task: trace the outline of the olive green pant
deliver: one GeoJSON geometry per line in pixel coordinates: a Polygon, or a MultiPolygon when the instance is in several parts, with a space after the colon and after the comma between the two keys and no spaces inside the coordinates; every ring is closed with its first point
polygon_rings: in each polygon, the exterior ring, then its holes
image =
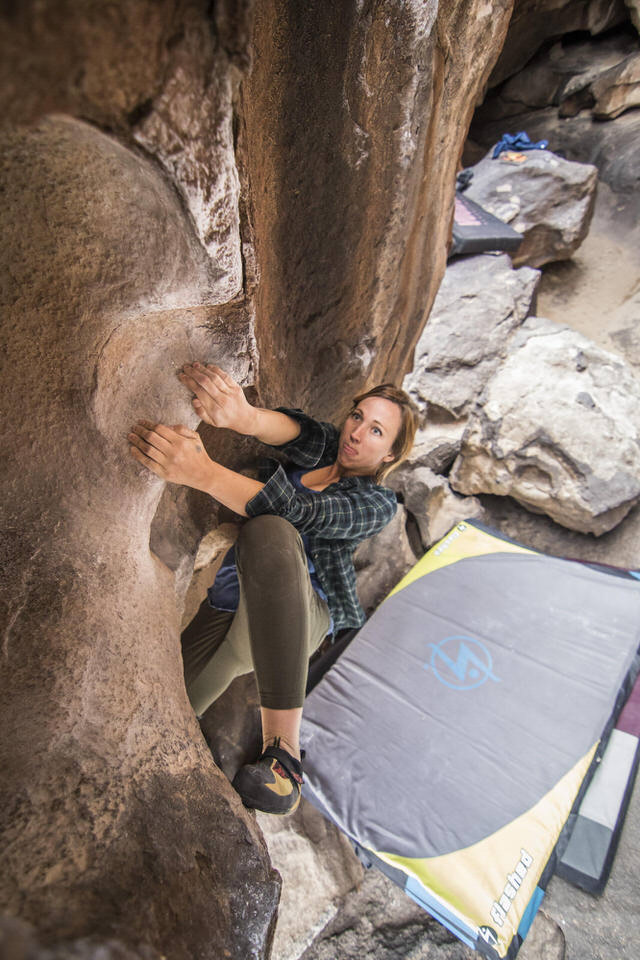
{"type": "Polygon", "coordinates": [[[322,642],[330,627],[330,614],[327,604],[314,589],[310,579],[304,545],[298,532],[286,519],[273,515],[261,515],[245,522],[236,541],[236,563],[240,588],[239,606],[236,612],[215,610],[205,598],[194,618],[182,633],[182,650],[187,694],[198,717],[224,692],[235,677],[255,670],[261,706],[272,709],[288,709],[303,706],[309,659],[322,642]]]}

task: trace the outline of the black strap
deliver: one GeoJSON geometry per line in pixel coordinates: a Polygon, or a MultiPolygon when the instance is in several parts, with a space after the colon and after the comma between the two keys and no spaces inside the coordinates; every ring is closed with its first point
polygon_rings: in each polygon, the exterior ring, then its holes
{"type": "Polygon", "coordinates": [[[274,746],[268,746],[263,752],[260,759],[269,758],[275,759],[282,765],[290,779],[295,779],[294,774],[302,779],[303,770],[302,765],[298,760],[286,751],[281,748],[274,746]]]}

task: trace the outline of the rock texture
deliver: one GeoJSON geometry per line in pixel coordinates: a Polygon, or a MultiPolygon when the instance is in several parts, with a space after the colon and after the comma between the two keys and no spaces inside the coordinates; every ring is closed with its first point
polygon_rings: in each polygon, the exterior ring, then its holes
{"type": "Polygon", "coordinates": [[[416,960],[470,960],[476,955],[433,919],[379,871],[372,869],[366,872],[363,883],[355,893],[347,898],[343,909],[337,917],[329,922],[316,941],[301,955],[300,960],[355,960],[364,956],[378,960],[395,960],[400,957],[416,960]]]}
{"type": "Polygon", "coordinates": [[[504,356],[507,342],[529,312],[540,276],[539,271],[525,267],[514,271],[509,255],[501,254],[455,258],[448,264],[428,322],[415,349],[413,370],[404,377],[403,386],[421,412],[424,425],[444,415],[454,421],[465,416],[504,356]]]}
{"type": "Polygon", "coordinates": [[[470,418],[460,454],[449,477],[454,489],[465,494],[490,493],[509,495],[532,511],[543,512],[568,528],[600,535],[616,526],[640,498],[640,456],[638,408],[640,382],[620,358],[595,347],[590,341],[564,326],[538,318],[529,318],[512,340],[510,354],[486,388],[470,418]]]}
{"type": "Polygon", "coordinates": [[[632,21],[637,30],[640,32],[640,4],[639,0],[625,0],[632,21]]]}
{"type": "MultiPolygon", "coordinates": [[[[333,419],[355,390],[404,374],[444,270],[457,163],[475,102],[500,51],[512,0],[360,4],[183,0],[74,4],[67,0],[29,0],[4,6],[0,14],[0,88],[3,261],[1,354],[5,365],[2,419],[8,425],[2,482],[5,627],[0,662],[0,841],[4,854],[0,888],[4,910],[34,925],[36,941],[47,951],[90,940],[96,950],[159,953],[173,958],[264,957],[269,952],[280,885],[259,830],[211,759],[183,690],[178,637],[188,573],[200,535],[221,520],[220,510],[183,491],[169,490],[129,459],[124,434],[135,417],[197,424],[175,370],[195,355],[225,367],[264,405],[292,403],[333,419]]],[[[227,432],[201,430],[212,456],[237,470],[251,448],[227,432]]],[[[247,738],[255,714],[244,708],[247,738]]]]}
{"type": "MultiPolygon", "coordinates": [[[[634,110],[620,116],[611,123],[596,122],[590,115],[580,115],[570,118],[560,118],[556,106],[521,114],[510,120],[511,129],[526,130],[532,139],[548,138],[550,150],[562,154],[568,159],[597,166],[600,179],[618,193],[626,205],[637,206],[640,195],[640,158],[638,154],[637,145],[640,134],[640,111],[634,110]]],[[[496,142],[504,130],[504,120],[481,127],[473,127],[474,138],[486,147],[496,142]]]]}
{"type": "MultiPolygon", "coordinates": [[[[640,50],[640,40],[635,30],[628,25],[628,29],[622,29],[593,40],[577,39],[573,36],[562,38],[551,46],[543,48],[533,59],[496,89],[477,110],[474,119],[474,123],[484,123],[520,114],[528,110],[556,105],[560,116],[575,116],[580,110],[589,109],[595,114],[594,103],[611,85],[611,78],[606,75],[630,58],[634,60],[640,50]],[[600,94],[596,95],[592,86],[599,81],[603,77],[600,94]]],[[[633,91],[629,91],[630,95],[629,107],[633,105],[633,91]]]]}
{"type": "Polygon", "coordinates": [[[424,427],[417,430],[412,450],[406,464],[425,466],[437,473],[446,473],[460,450],[462,439],[466,425],[466,418],[457,421],[444,418],[440,421],[432,415],[430,421],[424,427]]]}
{"type": "Polygon", "coordinates": [[[60,943],[51,948],[43,946],[32,926],[14,918],[0,918],[0,960],[162,960],[163,955],[145,945],[141,945],[139,949],[129,947],[116,939],[82,938],[60,943]]]}
{"type": "Polygon", "coordinates": [[[268,0],[255,8],[254,69],[241,91],[248,147],[246,168],[255,201],[252,217],[262,280],[258,290],[256,335],[261,358],[274,358],[260,367],[260,388],[268,405],[291,400],[312,406],[320,416],[336,416],[336,400],[357,389],[404,374],[444,271],[452,213],[456,166],[475,100],[501,45],[511,9],[509,0],[490,5],[474,0],[454,5],[442,3],[311,4],[268,0]],[[291,357],[302,358],[295,369],[291,357]]]}
{"type": "Polygon", "coordinates": [[[597,35],[624,22],[629,17],[623,0],[517,0],[503,49],[489,80],[489,86],[493,87],[520,70],[534,55],[544,42],[570,32],[587,31],[592,35],[597,35]]]}
{"type": "MultiPolygon", "coordinates": [[[[346,897],[342,911],[329,922],[315,942],[301,955],[300,960],[356,960],[364,956],[380,960],[471,960],[479,955],[459,941],[445,928],[434,921],[383,874],[374,869],[365,872],[364,880],[357,890],[346,897]]],[[[562,929],[543,910],[539,910],[525,942],[518,955],[521,960],[565,960],[565,947],[562,929]]]]}
{"type": "Polygon", "coordinates": [[[345,835],[303,798],[294,816],[285,819],[258,813],[258,821],[264,833],[272,861],[282,876],[282,894],[273,949],[273,960],[298,960],[317,935],[335,915],[342,900],[362,882],[363,869],[345,835]]]}
{"type": "Polygon", "coordinates": [[[591,91],[595,101],[592,111],[595,118],[602,119],[608,119],[617,117],[625,110],[635,107],[640,106],[640,52],[629,56],[620,63],[612,67],[598,76],[591,85],[591,91]]]}
{"type": "Polygon", "coordinates": [[[190,8],[186,16],[182,34],[173,52],[171,67],[160,94],[133,129],[135,139],[159,160],[180,189],[190,212],[199,238],[215,264],[216,300],[224,304],[242,291],[243,286],[239,204],[240,182],[235,159],[232,124],[232,101],[234,81],[240,79],[227,69],[227,53],[222,49],[213,49],[211,42],[211,27],[196,8],[190,8]]]}
{"type": "Polygon", "coordinates": [[[453,492],[446,478],[436,474],[426,466],[400,468],[389,477],[389,485],[401,492],[407,509],[417,522],[423,549],[427,550],[442,537],[461,519],[482,518],[482,507],[474,497],[460,497],[453,492]]]}
{"type": "Polygon", "coordinates": [[[597,169],[591,165],[572,163],[546,149],[526,151],[526,160],[521,163],[509,163],[504,153],[494,160],[490,153],[472,168],[474,176],[465,195],[524,235],[519,249],[513,253],[512,260],[515,266],[526,264],[537,268],[546,262],[569,258],[575,251],[586,236],[593,213],[597,180],[597,169]]]}
{"type": "MultiPolygon", "coordinates": [[[[210,271],[175,195],[152,165],[85,123],[59,117],[4,137],[2,154],[3,224],[5,251],[3,358],[21,399],[16,409],[14,389],[3,395],[3,420],[13,425],[5,440],[3,482],[5,627],[2,644],[0,710],[2,717],[2,869],[0,884],[4,908],[35,924],[45,943],[89,935],[119,938],[126,944],[146,943],[184,960],[212,942],[236,957],[263,956],[280,888],[257,828],[209,757],[185,696],[177,638],[179,621],[172,573],[149,552],[149,528],[164,485],[129,461],[123,437],[131,420],[142,413],[171,422],[196,422],[169,360],[194,350],[213,350],[216,308],[207,306],[210,271]],[[230,843],[239,849],[231,862],[227,856],[230,843]],[[176,306],[188,297],[190,312],[176,306]],[[251,923],[239,919],[250,908],[251,923]]],[[[217,352],[242,378],[248,369],[232,349],[218,341],[217,352]]]]}

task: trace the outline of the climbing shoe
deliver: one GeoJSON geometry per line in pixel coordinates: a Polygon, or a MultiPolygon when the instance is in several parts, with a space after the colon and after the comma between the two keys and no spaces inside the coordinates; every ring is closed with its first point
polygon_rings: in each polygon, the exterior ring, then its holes
{"type": "Polygon", "coordinates": [[[232,785],[240,796],[245,806],[272,814],[283,815],[292,813],[298,807],[303,782],[301,762],[279,746],[275,745],[267,747],[255,763],[243,765],[235,775],[232,785]]]}

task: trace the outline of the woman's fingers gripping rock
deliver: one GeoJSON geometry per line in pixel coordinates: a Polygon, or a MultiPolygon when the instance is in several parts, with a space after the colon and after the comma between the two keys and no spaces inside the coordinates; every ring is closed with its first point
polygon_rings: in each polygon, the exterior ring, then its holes
{"type": "Polygon", "coordinates": [[[251,433],[251,425],[253,421],[254,409],[247,401],[241,386],[227,373],[216,365],[210,364],[206,366],[195,362],[184,366],[180,379],[195,395],[192,402],[195,410],[202,419],[214,426],[228,428],[243,434],[251,433]]]}

